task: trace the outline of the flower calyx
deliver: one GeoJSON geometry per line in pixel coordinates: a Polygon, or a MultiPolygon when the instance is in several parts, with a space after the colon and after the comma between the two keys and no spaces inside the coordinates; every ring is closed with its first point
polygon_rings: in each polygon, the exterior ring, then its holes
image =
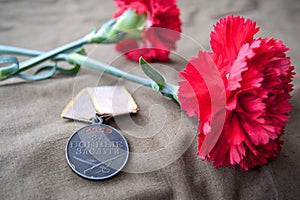
{"type": "Polygon", "coordinates": [[[116,19],[112,19],[107,22],[98,30],[94,30],[86,36],[88,43],[116,43],[124,39],[139,39],[142,37],[142,33],[144,30],[146,26],[147,18],[148,18],[147,14],[137,14],[133,9],[129,9],[126,11],[116,19]]]}

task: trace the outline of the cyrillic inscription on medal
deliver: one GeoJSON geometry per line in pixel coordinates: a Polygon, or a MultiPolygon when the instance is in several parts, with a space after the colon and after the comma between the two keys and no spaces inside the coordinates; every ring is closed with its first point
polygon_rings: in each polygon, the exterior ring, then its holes
{"type": "Polygon", "coordinates": [[[73,134],[68,143],[66,149],[66,156],[71,169],[79,175],[85,178],[96,180],[100,180],[108,178],[116,174],[123,168],[127,161],[129,152],[128,145],[126,140],[118,131],[111,127],[103,124],[93,124],[82,128],[73,134]]]}

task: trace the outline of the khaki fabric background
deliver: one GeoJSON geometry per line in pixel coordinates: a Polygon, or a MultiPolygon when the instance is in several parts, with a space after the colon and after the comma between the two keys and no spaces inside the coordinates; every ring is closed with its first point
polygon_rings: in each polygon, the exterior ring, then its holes
{"type": "MultiPolygon", "coordinates": [[[[242,172],[236,169],[224,168],[215,169],[211,163],[203,162],[196,155],[197,147],[195,133],[197,125],[194,119],[187,119],[174,102],[165,99],[148,89],[83,67],[79,74],[75,77],[59,75],[47,80],[36,82],[28,82],[18,79],[11,79],[0,83],[0,199],[300,199],[300,164],[299,155],[300,151],[299,118],[300,80],[298,75],[295,79],[295,89],[293,93],[291,117],[287,125],[284,137],[284,146],[278,157],[267,165],[247,172],[242,172]],[[139,131],[155,131],[156,135],[143,139],[130,135],[130,127],[121,123],[123,119],[119,118],[108,122],[113,126],[122,130],[129,143],[132,152],[147,153],[164,147],[179,133],[195,138],[190,146],[183,138],[182,145],[187,147],[183,154],[174,151],[174,162],[154,171],[141,173],[122,172],[115,177],[105,181],[95,182],[81,178],[71,171],[66,162],[64,150],[67,141],[73,132],[86,124],[60,119],[60,113],[64,107],[80,89],[100,85],[118,85],[126,86],[135,99],[140,109],[139,113],[130,117],[139,131]]],[[[184,59],[197,55],[198,48],[196,42],[209,51],[209,34],[214,24],[220,17],[231,13],[245,16],[255,20],[261,28],[258,37],[274,37],[282,40],[291,50],[289,54],[297,72],[299,72],[300,60],[300,46],[299,42],[300,24],[300,0],[226,0],[222,1],[214,0],[179,0],[184,36],[183,40],[178,43],[178,53],[171,56],[172,62],[155,65],[166,75],[169,81],[175,84],[178,80],[176,72],[184,69],[186,61],[178,55],[184,55],[184,59]]],[[[116,8],[111,0],[91,0],[87,1],[69,0],[0,0],[0,44],[4,44],[42,50],[47,50],[74,40],[88,33],[91,27],[99,26],[109,19],[116,8]]],[[[110,63],[127,71],[142,75],[136,63],[127,61],[116,53],[113,46],[99,46],[91,45],[86,48],[90,56],[104,62],[110,63]]],[[[151,163],[142,160],[143,165],[141,169],[151,163]]],[[[166,155],[160,155],[163,160],[166,155]]]]}

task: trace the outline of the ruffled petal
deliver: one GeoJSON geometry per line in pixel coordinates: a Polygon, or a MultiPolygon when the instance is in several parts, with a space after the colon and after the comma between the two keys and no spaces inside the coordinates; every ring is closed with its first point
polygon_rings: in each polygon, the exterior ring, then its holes
{"type": "Polygon", "coordinates": [[[183,81],[179,82],[179,87],[178,96],[180,102],[187,102],[181,104],[183,110],[187,111],[187,115],[191,116],[195,116],[202,120],[206,121],[211,119],[211,110],[212,112],[211,103],[213,99],[215,106],[218,106],[218,103],[222,103],[222,99],[218,99],[225,96],[225,90],[222,79],[220,78],[220,74],[215,64],[213,55],[209,53],[200,51],[197,58],[192,58],[187,65],[185,70],[179,73],[179,77],[183,79],[183,81]],[[188,103],[191,99],[198,99],[191,101],[194,104],[188,103]]]}
{"type": "Polygon", "coordinates": [[[256,23],[251,21],[249,19],[245,21],[245,19],[239,16],[234,16],[230,15],[222,19],[215,25],[214,30],[211,34],[211,44],[212,50],[218,55],[222,55],[223,59],[229,62],[229,63],[233,63],[237,56],[239,52],[241,46],[252,41],[255,34],[260,30],[256,27],[256,23]]]}
{"type": "Polygon", "coordinates": [[[186,111],[187,116],[193,116],[197,117],[202,120],[208,120],[210,117],[211,107],[211,101],[209,97],[209,92],[206,84],[201,74],[201,69],[203,62],[197,58],[192,58],[187,65],[185,70],[179,73],[179,77],[184,79],[178,83],[179,85],[178,97],[181,104],[181,109],[186,111]],[[201,109],[201,115],[199,114],[201,109]]]}
{"type": "Polygon", "coordinates": [[[116,18],[123,14],[127,9],[134,9],[136,13],[140,14],[144,14],[148,12],[149,8],[147,6],[146,1],[136,0],[114,0],[115,4],[117,5],[118,9],[117,11],[113,13],[113,18],[116,18]]]}
{"type": "MultiPolygon", "coordinates": [[[[135,48],[128,51],[125,55],[128,60],[138,61],[139,57],[143,56],[147,62],[163,62],[169,60],[169,56],[170,50],[176,49],[176,41],[180,39],[181,25],[181,21],[179,17],[180,13],[175,0],[115,0],[115,2],[118,7],[118,11],[114,13],[114,18],[119,16],[128,9],[134,9],[138,13],[142,14],[147,13],[149,17],[146,29],[143,34],[142,42],[135,48]]],[[[117,47],[116,50],[122,49],[124,48],[117,47]]]]}
{"type": "Polygon", "coordinates": [[[141,55],[142,56],[144,57],[142,58],[148,62],[164,62],[169,60],[168,54],[169,56],[169,51],[161,50],[162,49],[148,48],[136,48],[138,49],[134,49],[125,53],[126,58],[130,60],[138,62],[141,55]]]}
{"type": "Polygon", "coordinates": [[[133,40],[124,40],[120,42],[115,45],[115,49],[120,52],[122,53],[126,53],[125,54],[133,50],[138,48],[138,44],[137,41],[133,40]]]}

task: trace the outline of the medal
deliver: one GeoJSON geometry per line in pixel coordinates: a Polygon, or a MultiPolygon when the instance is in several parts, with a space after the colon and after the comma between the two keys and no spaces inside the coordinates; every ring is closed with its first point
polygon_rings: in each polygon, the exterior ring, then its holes
{"type": "Polygon", "coordinates": [[[128,159],[129,151],[128,143],[122,134],[111,126],[103,124],[102,118],[96,115],[92,120],[92,124],[81,128],[74,133],[71,137],[67,143],[65,153],[68,164],[73,171],[80,176],[87,179],[94,180],[103,180],[111,177],[117,174],[125,165],[128,159]]]}

